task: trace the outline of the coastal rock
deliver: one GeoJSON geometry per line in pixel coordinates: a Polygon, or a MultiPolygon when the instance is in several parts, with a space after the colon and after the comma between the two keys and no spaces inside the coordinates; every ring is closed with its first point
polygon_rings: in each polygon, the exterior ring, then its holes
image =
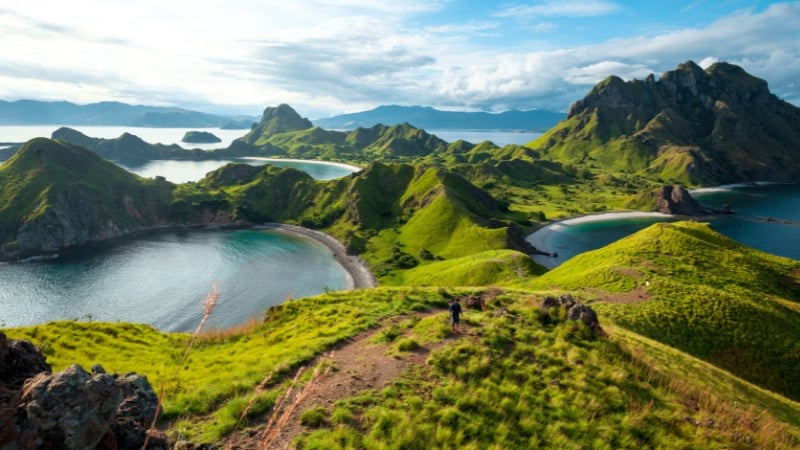
{"type": "Polygon", "coordinates": [[[683,186],[677,185],[672,186],[665,186],[653,192],[656,211],[666,214],[687,216],[708,214],[709,210],[701,206],[690,194],[683,186]]]}

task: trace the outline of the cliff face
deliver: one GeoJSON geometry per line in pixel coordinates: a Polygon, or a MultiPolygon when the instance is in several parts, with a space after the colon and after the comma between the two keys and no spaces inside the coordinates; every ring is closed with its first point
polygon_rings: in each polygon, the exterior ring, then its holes
{"type": "Polygon", "coordinates": [[[189,205],[173,198],[174,185],[162,179],[142,179],[107,161],[87,149],[61,142],[40,138],[28,142],[8,161],[0,167],[0,259],[14,259],[31,255],[46,254],[96,241],[122,236],[136,231],[167,225],[201,225],[212,224],[229,225],[235,223],[226,202],[200,201],[189,205]]]}
{"type": "Polygon", "coordinates": [[[617,77],[610,77],[594,87],[585,98],[573,104],[566,119],[531,145],[542,150],[548,158],[573,162],[590,162],[608,169],[638,172],[649,177],[695,185],[767,180],[774,181],[800,179],[800,109],[771,94],[765,81],[750,75],[738,66],[725,63],[717,63],[704,70],[690,60],[657,79],[652,75],[643,80],[624,81],[617,77]]]}

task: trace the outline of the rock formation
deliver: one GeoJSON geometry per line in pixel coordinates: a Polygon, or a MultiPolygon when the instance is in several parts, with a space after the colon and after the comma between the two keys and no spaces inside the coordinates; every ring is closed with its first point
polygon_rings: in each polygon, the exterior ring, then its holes
{"type": "Polygon", "coordinates": [[[609,169],[639,172],[653,178],[693,185],[715,185],[739,182],[797,180],[800,176],[800,109],[771,94],[766,82],[747,73],[740,67],[726,63],[716,63],[704,70],[691,60],[657,78],[652,75],[643,80],[624,81],[618,77],[612,76],[597,84],[585,98],[572,104],[567,118],[531,145],[549,158],[572,163],[589,163],[609,169]]]}
{"type": "Polygon", "coordinates": [[[601,327],[596,313],[591,307],[577,302],[570,294],[564,294],[558,297],[549,296],[544,298],[540,303],[539,307],[546,313],[546,317],[550,317],[552,313],[560,317],[563,310],[566,320],[575,321],[580,321],[587,325],[594,336],[602,336],[606,334],[601,327]]]}
{"type": "MultiPolygon", "coordinates": [[[[30,342],[9,339],[0,331],[0,430],[0,449],[9,450],[41,448],[77,450],[92,449],[135,450],[143,446],[149,424],[155,416],[158,399],[146,378],[137,374],[109,375],[99,366],[93,367],[90,374],[77,364],[53,374],[44,357],[30,342]]],[[[149,437],[147,449],[169,449],[167,439],[161,434],[156,432],[149,437]]]]}
{"type": "Polygon", "coordinates": [[[672,186],[665,186],[653,192],[655,206],[655,210],[662,213],[674,215],[682,215],[686,216],[708,214],[710,211],[699,204],[683,186],[677,185],[672,186]]]}

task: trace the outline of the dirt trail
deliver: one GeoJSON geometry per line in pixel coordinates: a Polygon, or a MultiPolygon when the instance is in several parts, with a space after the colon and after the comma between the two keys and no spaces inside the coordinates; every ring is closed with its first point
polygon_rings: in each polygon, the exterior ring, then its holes
{"type": "MultiPolygon", "coordinates": [[[[424,365],[430,352],[442,346],[447,340],[433,344],[423,346],[412,352],[404,352],[398,355],[388,355],[391,343],[374,343],[374,338],[385,326],[364,332],[337,346],[308,364],[309,371],[323,363],[330,368],[319,371],[305,387],[294,390],[284,403],[278,402],[274,414],[281,425],[270,429],[278,429],[268,446],[264,446],[264,436],[267,423],[251,429],[234,437],[225,448],[246,450],[287,449],[293,439],[307,429],[299,422],[302,412],[314,406],[322,406],[329,410],[337,400],[354,396],[365,390],[373,389],[379,391],[387,386],[407,368],[413,365],[424,365]]],[[[447,310],[435,310],[416,314],[420,318],[441,315],[443,321],[447,319],[447,310]]],[[[410,315],[394,316],[387,325],[409,319],[410,315]]]]}

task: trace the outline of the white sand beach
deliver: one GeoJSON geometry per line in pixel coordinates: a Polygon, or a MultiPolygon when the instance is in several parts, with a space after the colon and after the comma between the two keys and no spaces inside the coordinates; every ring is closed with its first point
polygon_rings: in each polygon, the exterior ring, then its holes
{"type": "Polygon", "coordinates": [[[316,160],[300,159],[271,158],[265,157],[257,157],[251,156],[249,157],[243,157],[240,159],[280,162],[296,162],[305,163],[326,165],[330,165],[347,169],[351,170],[355,173],[365,170],[361,167],[349,164],[338,162],[316,160]]]}
{"type": "Polygon", "coordinates": [[[376,279],[372,274],[364,261],[357,256],[347,254],[347,250],[343,244],[330,235],[314,230],[293,225],[277,223],[267,223],[255,228],[274,230],[294,234],[311,239],[327,247],[333,254],[334,259],[343,267],[348,274],[350,279],[350,286],[355,289],[376,287],[378,284],[376,279]]]}
{"type": "Polygon", "coordinates": [[[525,238],[528,242],[541,252],[546,253],[551,253],[555,250],[548,249],[546,244],[548,236],[552,233],[562,228],[567,226],[585,223],[626,218],[649,217],[655,217],[670,218],[674,216],[657,212],[629,211],[621,211],[596,214],[574,217],[546,224],[525,238]]]}

